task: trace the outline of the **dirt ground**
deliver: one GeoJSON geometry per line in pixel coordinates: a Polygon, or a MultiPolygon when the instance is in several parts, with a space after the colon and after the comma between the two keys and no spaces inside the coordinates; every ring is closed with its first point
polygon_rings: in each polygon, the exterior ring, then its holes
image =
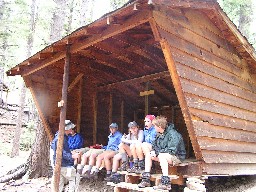
{"type": "MultiPolygon", "coordinates": [[[[256,192],[256,176],[237,176],[235,177],[213,177],[209,178],[206,182],[206,187],[208,192],[256,192]]],[[[51,178],[39,178],[37,179],[32,179],[25,182],[22,179],[5,183],[0,183],[0,191],[13,192],[50,192],[51,182],[51,178]]],[[[112,192],[113,188],[106,185],[106,183],[104,180],[104,175],[100,175],[99,179],[97,181],[93,181],[81,180],[79,188],[79,192],[112,192]]],[[[10,156],[4,155],[0,155],[0,176],[4,174],[12,168],[19,165],[24,162],[29,154],[29,152],[22,152],[19,157],[13,158],[8,157],[10,156]]],[[[173,186],[172,192],[183,191],[183,187],[173,186]]]]}

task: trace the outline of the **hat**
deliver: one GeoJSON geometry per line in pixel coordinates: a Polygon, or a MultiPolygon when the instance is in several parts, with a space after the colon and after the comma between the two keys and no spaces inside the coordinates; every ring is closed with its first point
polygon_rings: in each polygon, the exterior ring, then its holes
{"type": "Polygon", "coordinates": [[[111,123],[109,126],[109,128],[114,128],[118,129],[118,127],[117,123],[111,123]]]}
{"type": "Polygon", "coordinates": [[[155,120],[155,116],[153,115],[148,115],[144,118],[147,118],[151,120],[151,122],[154,118],[155,120]]]}
{"type": "Polygon", "coordinates": [[[137,127],[139,125],[134,121],[133,121],[129,123],[128,126],[129,128],[133,127],[137,127]]]}
{"type": "Polygon", "coordinates": [[[76,125],[74,124],[69,120],[65,120],[65,130],[69,130],[74,128],[76,125]]]}

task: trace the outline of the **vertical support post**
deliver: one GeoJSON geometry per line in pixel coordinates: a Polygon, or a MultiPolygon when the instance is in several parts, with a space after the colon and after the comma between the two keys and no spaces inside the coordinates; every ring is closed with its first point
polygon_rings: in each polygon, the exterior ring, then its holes
{"type": "Polygon", "coordinates": [[[121,127],[120,131],[123,132],[124,130],[124,102],[122,99],[121,104],[121,127]]]}
{"type": "MultiPolygon", "coordinates": [[[[149,115],[149,95],[145,95],[145,117],[148,113],[149,115]]],[[[149,90],[150,82],[146,82],[146,91],[148,91],[149,90]]]]}
{"type": "Polygon", "coordinates": [[[96,144],[97,142],[97,92],[95,92],[93,96],[93,115],[94,119],[93,124],[93,144],[96,144]]]}
{"type": "Polygon", "coordinates": [[[81,78],[80,81],[79,85],[78,100],[79,100],[78,107],[77,123],[76,128],[77,126],[77,132],[80,133],[81,129],[81,118],[82,102],[82,94],[83,82],[83,78],[81,78]]]}
{"type": "Polygon", "coordinates": [[[61,167],[62,156],[63,146],[64,137],[65,129],[64,131],[66,115],[67,103],[68,83],[69,79],[69,75],[70,55],[70,45],[67,45],[66,51],[66,55],[64,69],[63,81],[62,94],[62,100],[64,103],[65,104],[61,107],[60,114],[60,121],[59,126],[58,141],[57,145],[56,158],[54,172],[54,192],[58,192],[59,190],[60,175],[61,167]]]}
{"type": "Polygon", "coordinates": [[[111,124],[113,119],[112,120],[113,108],[113,95],[114,94],[110,93],[109,98],[109,126],[111,124]]]}

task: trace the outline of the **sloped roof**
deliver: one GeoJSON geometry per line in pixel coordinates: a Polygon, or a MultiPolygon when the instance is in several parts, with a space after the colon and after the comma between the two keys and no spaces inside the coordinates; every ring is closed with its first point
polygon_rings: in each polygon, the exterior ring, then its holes
{"type": "MultiPolygon", "coordinates": [[[[215,0],[178,0],[174,1],[164,0],[131,0],[121,8],[110,13],[106,14],[99,19],[86,26],[81,27],[60,40],[48,46],[22,62],[8,71],[7,70],[7,75],[19,75],[26,76],[35,72],[65,57],[65,50],[66,44],[71,44],[71,54],[97,43],[107,38],[103,36],[110,34],[102,32],[111,26],[112,34],[113,36],[115,30],[118,30],[123,20],[127,20],[132,15],[138,15],[138,22],[146,18],[146,15],[142,16],[139,12],[147,10],[149,11],[153,9],[157,6],[165,6],[171,8],[178,8],[195,9],[204,12],[221,31],[226,39],[232,44],[243,59],[246,60],[250,68],[250,72],[254,74],[256,73],[256,54],[253,48],[226,15],[215,0]],[[138,11],[132,11],[135,5],[138,11]]],[[[129,30],[131,26],[129,27],[121,29],[123,30],[129,30]]]]}

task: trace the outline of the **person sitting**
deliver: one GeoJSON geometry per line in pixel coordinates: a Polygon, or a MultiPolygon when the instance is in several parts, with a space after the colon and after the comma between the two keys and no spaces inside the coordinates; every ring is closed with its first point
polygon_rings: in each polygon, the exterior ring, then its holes
{"type": "Polygon", "coordinates": [[[137,143],[136,145],[131,146],[131,151],[133,151],[133,159],[134,163],[132,167],[129,169],[126,170],[130,173],[135,173],[139,174],[143,172],[145,167],[144,156],[144,154],[146,154],[151,151],[152,147],[152,144],[155,139],[156,135],[156,131],[153,125],[152,124],[152,120],[156,117],[153,115],[148,115],[145,117],[144,124],[145,122],[144,135],[144,141],[141,145],[141,143],[137,143]]]}
{"type": "Polygon", "coordinates": [[[71,122],[70,120],[66,120],[65,123],[69,125],[67,126],[71,126],[70,134],[68,136],[68,144],[70,149],[72,153],[77,153],[79,154],[79,158],[74,160],[75,167],[81,160],[81,155],[90,149],[87,147],[83,148],[84,142],[84,140],[80,133],[77,133],[75,130],[76,125],[71,122]]]}
{"type": "MultiPolygon", "coordinates": [[[[98,175],[99,169],[102,163],[102,160],[104,160],[105,167],[107,171],[107,177],[111,175],[112,164],[111,163],[111,158],[113,158],[118,152],[118,147],[121,142],[122,134],[118,131],[118,127],[117,123],[111,123],[109,126],[110,134],[108,137],[108,142],[107,146],[103,146],[104,151],[99,154],[91,153],[89,159],[89,165],[86,171],[85,172],[85,178],[97,179],[98,177],[98,175]],[[92,169],[94,164],[96,164],[95,165],[94,169],[92,169]]],[[[90,151],[87,152],[90,153],[90,151]]]]}
{"type": "Polygon", "coordinates": [[[119,146],[119,153],[114,156],[113,160],[112,171],[111,176],[106,178],[106,180],[112,182],[116,183],[120,182],[121,178],[121,175],[118,173],[117,172],[119,166],[119,162],[121,159],[122,163],[121,166],[120,171],[125,171],[128,165],[128,157],[130,158],[134,155],[136,155],[134,150],[132,151],[131,152],[131,148],[134,149],[134,147],[133,146],[139,143],[141,144],[142,143],[144,138],[143,131],[144,130],[140,130],[138,125],[135,121],[128,123],[129,133],[128,135],[123,135],[121,142],[119,146]]]}
{"type": "MultiPolygon", "coordinates": [[[[71,127],[75,125],[70,121],[68,119],[69,123],[66,123],[68,121],[65,121],[65,132],[64,136],[63,145],[62,157],[61,166],[60,176],[59,189],[60,192],[63,190],[65,181],[68,180],[69,182],[69,191],[72,192],[76,190],[76,171],[74,167],[74,159],[79,157],[77,153],[72,154],[69,147],[68,142],[68,136],[71,132],[72,128],[71,127]],[[68,174],[69,171],[72,174],[68,174]]],[[[56,155],[57,147],[59,132],[57,132],[52,142],[51,143],[51,147],[53,158],[53,164],[55,167],[56,155]]],[[[52,181],[55,181],[54,180],[54,175],[52,179],[52,181]]],[[[54,187],[52,182],[52,189],[54,187]]]]}
{"type": "Polygon", "coordinates": [[[152,122],[157,132],[158,133],[154,142],[153,143],[152,150],[146,154],[145,159],[145,170],[142,174],[142,180],[138,187],[142,188],[150,186],[150,172],[152,164],[152,160],[155,161],[159,161],[161,167],[162,173],[161,182],[158,186],[154,186],[154,190],[171,190],[171,184],[170,179],[168,176],[168,164],[174,166],[180,163],[185,159],[186,153],[185,147],[182,136],[175,129],[174,124],[170,124],[168,126],[166,117],[162,116],[157,116],[152,122]]]}

